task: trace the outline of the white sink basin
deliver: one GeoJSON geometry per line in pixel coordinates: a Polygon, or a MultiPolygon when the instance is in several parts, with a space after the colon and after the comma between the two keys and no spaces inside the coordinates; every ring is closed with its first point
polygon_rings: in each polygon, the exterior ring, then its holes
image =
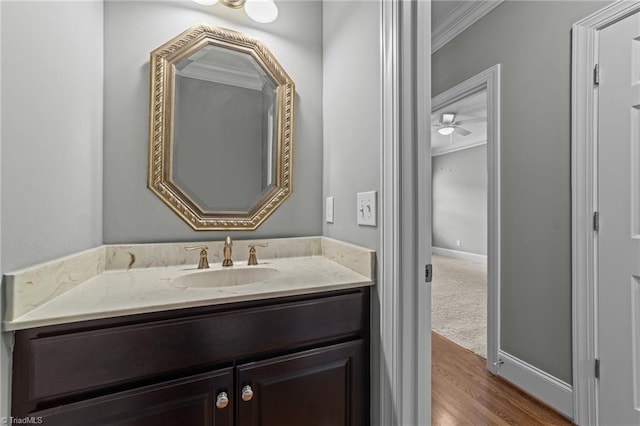
{"type": "Polygon", "coordinates": [[[280,275],[280,271],[276,269],[265,267],[249,267],[247,268],[212,270],[206,270],[183,275],[178,277],[173,280],[174,284],[184,287],[197,287],[199,288],[235,286],[256,283],[273,279],[280,275]]]}

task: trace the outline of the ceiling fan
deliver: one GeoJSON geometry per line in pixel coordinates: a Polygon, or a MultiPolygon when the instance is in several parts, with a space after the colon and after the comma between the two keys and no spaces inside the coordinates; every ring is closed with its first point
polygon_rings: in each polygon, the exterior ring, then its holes
{"type": "Polygon", "coordinates": [[[471,135],[471,131],[470,131],[459,126],[465,124],[478,122],[482,122],[486,121],[486,117],[482,117],[459,121],[455,121],[456,113],[442,113],[440,121],[434,124],[433,123],[434,131],[432,132],[436,132],[436,131],[442,135],[449,135],[455,132],[463,136],[471,135]]]}

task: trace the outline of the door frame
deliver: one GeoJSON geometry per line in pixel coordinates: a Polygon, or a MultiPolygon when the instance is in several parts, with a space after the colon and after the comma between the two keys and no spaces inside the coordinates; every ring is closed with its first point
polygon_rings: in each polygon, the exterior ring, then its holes
{"type": "Polygon", "coordinates": [[[426,118],[430,115],[431,89],[431,39],[430,28],[431,2],[418,0],[380,0],[381,14],[381,177],[380,208],[381,218],[378,291],[380,306],[379,390],[378,425],[429,425],[431,416],[431,285],[425,282],[425,264],[430,263],[430,201],[430,133],[426,118]]]}
{"type": "Polygon", "coordinates": [[[497,376],[499,365],[500,331],[500,262],[501,258],[500,241],[500,197],[501,191],[500,172],[500,63],[487,69],[440,94],[432,99],[432,111],[437,110],[483,90],[487,91],[487,163],[488,185],[487,197],[488,217],[487,240],[487,369],[497,376]]]}
{"type": "Polygon", "coordinates": [[[594,214],[598,209],[597,178],[598,122],[598,89],[594,79],[594,71],[598,61],[598,31],[640,11],[640,1],[618,0],[574,24],[572,28],[572,110],[571,123],[572,233],[572,324],[574,423],[580,424],[598,425],[598,388],[595,376],[595,361],[598,355],[597,344],[597,242],[598,236],[594,228],[594,214]]]}

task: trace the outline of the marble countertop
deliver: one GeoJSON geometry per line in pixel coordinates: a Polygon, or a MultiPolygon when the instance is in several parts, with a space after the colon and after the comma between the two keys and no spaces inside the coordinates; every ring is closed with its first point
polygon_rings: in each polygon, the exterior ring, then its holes
{"type": "MultiPolygon", "coordinates": [[[[374,285],[375,253],[370,250],[322,237],[292,239],[259,240],[270,243],[271,251],[263,253],[259,266],[250,267],[239,257],[233,266],[223,268],[219,262],[210,264],[210,269],[197,271],[195,258],[183,258],[184,243],[125,246],[104,246],[63,259],[6,275],[7,314],[3,324],[6,331],[95,319],[166,310],[304,294],[374,285]],[[173,280],[181,276],[220,269],[230,270],[266,267],[278,270],[274,278],[256,283],[219,287],[187,287],[173,280]],[[140,262],[137,269],[134,264],[146,258],[156,260],[140,262]],[[176,253],[183,257],[178,259],[166,253],[176,253]],[[106,265],[93,265],[104,258],[106,265]],[[122,262],[113,261],[122,257],[122,262]]],[[[242,240],[238,246],[251,243],[242,240]]]]}

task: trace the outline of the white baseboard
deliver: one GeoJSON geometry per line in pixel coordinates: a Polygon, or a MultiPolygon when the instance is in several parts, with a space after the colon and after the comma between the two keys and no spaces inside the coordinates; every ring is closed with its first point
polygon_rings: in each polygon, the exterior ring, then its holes
{"type": "Polygon", "coordinates": [[[499,351],[498,359],[504,362],[499,367],[498,374],[503,378],[557,410],[569,418],[573,420],[573,391],[572,386],[541,370],[503,351],[499,351]]]}
{"type": "Polygon", "coordinates": [[[432,247],[432,253],[445,256],[456,258],[476,263],[487,264],[487,256],[457,250],[449,249],[438,247],[432,247]]]}

